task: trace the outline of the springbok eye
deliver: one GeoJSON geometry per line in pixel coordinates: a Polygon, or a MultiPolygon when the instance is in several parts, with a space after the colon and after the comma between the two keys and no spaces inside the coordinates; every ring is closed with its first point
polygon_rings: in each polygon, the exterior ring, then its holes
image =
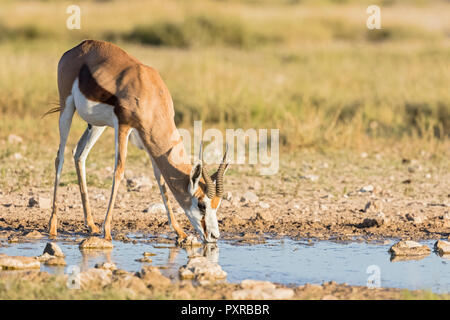
{"type": "Polygon", "coordinates": [[[202,202],[198,202],[198,207],[202,214],[203,212],[203,215],[206,211],[206,205],[202,202]]]}

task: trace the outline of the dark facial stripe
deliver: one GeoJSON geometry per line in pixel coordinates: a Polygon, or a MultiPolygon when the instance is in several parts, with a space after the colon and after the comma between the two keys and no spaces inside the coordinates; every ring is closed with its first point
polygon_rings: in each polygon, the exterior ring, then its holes
{"type": "Polygon", "coordinates": [[[107,104],[113,106],[118,106],[118,101],[117,97],[100,86],[96,80],[92,75],[88,67],[85,63],[81,68],[79,74],[79,88],[85,97],[90,100],[107,104]]]}
{"type": "Polygon", "coordinates": [[[205,237],[207,233],[205,220],[204,216],[201,221],[201,224],[205,234],[205,237]]]}

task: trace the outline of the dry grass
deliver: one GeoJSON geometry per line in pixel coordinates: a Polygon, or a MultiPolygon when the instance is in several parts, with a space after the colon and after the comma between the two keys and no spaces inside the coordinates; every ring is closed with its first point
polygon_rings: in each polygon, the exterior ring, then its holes
{"type": "MultiPolygon", "coordinates": [[[[449,70],[450,50],[448,36],[450,28],[450,3],[443,1],[381,1],[383,31],[371,33],[365,26],[367,1],[229,1],[79,1],[82,12],[82,30],[68,30],[65,26],[67,1],[3,1],[0,13],[0,134],[0,160],[6,164],[0,169],[0,180],[16,175],[26,185],[38,177],[45,184],[53,179],[53,160],[58,141],[57,119],[55,115],[41,119],[41,115],[57,103],[56,66],[60,56],[84,38],[113,39],[137,58],[159,70],[171,91],[175,103],[177,124],[182,127],[191,128],[194,120],[204,120],[204,127],[231,128],[279,128],[284,151],[311,148],[317,151],[343,149],[347,150],[390,149],[414,155],[425,150],[440,158],[448,156],[450,127],[450,74],[449,70]],[[22,165],[18,166],[11,160],[16,152],[29,159],[34,168],[22,165]],[[6,140],[10,133],[18,134],[26,140],[22,146],[9,145],[6,140]],[[175,34],[181,39],[167,40],[175,34]]],[[[92,156],[112,162],[111,135],[110,131],[94,150],[92,156]]],[[[69,141],[69,148],[73,147],[86,126],[81,120],[75,119],[69,141]]],[[[146,162],[134,148],[131,152],[131,160],[146,162]]]]}

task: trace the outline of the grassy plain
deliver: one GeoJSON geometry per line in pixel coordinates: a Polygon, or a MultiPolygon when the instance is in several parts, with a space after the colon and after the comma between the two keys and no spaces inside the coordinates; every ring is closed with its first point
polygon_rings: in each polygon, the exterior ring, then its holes
{"type": "MultiPolygon", "coordinates": [[[[194,120],[204,120],[204,127],[231,128],[279,128],[282,148],[290,152],[306,149],[320,150],[361,150],[386,148],[416,154],[425,150],[440,157],[448,155],[450,127],[450,42],[448,36],[450,28],[450,4],[444,1],[374,1],[381,6],[382,30],[368,30],[366,26],[366,9],[373,1],[175,1],[78,1],[81,11],[81,30],[69,30],[66,26],[68,1],[2,1],[0,14],[0,159],[3,163],[13,161],[16,153],[37,163],[36,168],[50,174],[41,183],[51,183],[54,157],[58,142],[57,115],[40,118],[43,113],[57,104],[56,66],[61,54],[88,37],[114,41],[145,63],[159,70],[171,91],[175,104],[177,125],[191,129],[194,120]],[[22,145],[7,144],[7,136],[12,133],[25,139],[22,145]]],[[[112,154],[112,133],[102,139],[94,150],[95,156],[109,159],[112,154]]],[[[71,149],[81,135],[85,124],[76,118],[68,144],[71,149]]],[[[1,166],[0,181],[4,184],[10,168],[1,166]]],[[[140,157],[132,150],[131,160],[140,157]]],[[[30,182],[24,172],[24,183],[30,182]]]]}

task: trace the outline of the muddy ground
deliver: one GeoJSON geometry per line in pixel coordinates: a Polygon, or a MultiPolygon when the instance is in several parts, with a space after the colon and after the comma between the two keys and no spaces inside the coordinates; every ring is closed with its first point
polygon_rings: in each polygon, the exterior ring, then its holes
{"type": "MultiPolygon", "coordinates": [[[[450,168],[448,159],[433,159],[424,154],[416,159],[380,153],[350,155],[341,155],[331,158],[325,155],[307,154],[283,161],[279,173],[273,176],[259,176],[257,167],[239,166],[230,171],[225,182],[227,200],[223,200],[218,216],[222,239],[233,239],[239,244],[263,243],[267,237],[291,237],[297,239],[323,239],[365,241],[375,241],[391,238],[419,240],[424,239],[450,239],[450,168]]],[[[159,191],[149,168],[128,166],[126,173],[126,180],[121,185],[113,219],[113,239],[124,240],[127,232],[141,232],[175,239],[175,233],[170,229],[165,211],[148,212],[149,205],[162,202],[159,191]]],[[[39,204],[29,199],[51,198],[53,188],[36,186],[14,191],[6,189],[0,190],[0,241],[6,242],[9,236],[21,236],[35,229],[45,235],[51,209],[45,208],[45,199],[39,204]]],[[[385,289],[370,290],[366,288],[331,283],[320,286],[302,286],[295,289],[295,299],[311,298],[316,299],[328,298],[349,299],[381,298],[386,299],[405,298],[403,290],[385,289]]],[[[62,186],[59,192],[61,198],[58,231],[63,234],[84,236],[88,234],[83,222],[83,214],[78,186],[74,184],[62,186]]],[[[211,287],[191,287],[186,284],[171,284],[167,289],[173,298],[228,298],[238,284],[224,284],[211,287]]],[[[90,197],[95,221],[100,226],[105,214],[110,190],[89,186],[90,197]]],[[[178,220],[185,230],[194,233],[188,221],[172,197],[172,202],[178,220]]],[[[108,180],[113,170],[107,167],[97,171],[97,177],[108,180]]]]}
{"type": "MultiPolygon", "coordinates": [[[[389,156],[377,153],[373,155],[342,156],[330,158],[325,155],[304,155],[283,162],[277,176],[258,176],[258,168],[246,166],[236,166],[227,177],[225,183],[226,193],[231,192],[231,200],[224,199],[217,215],[223,239],[235,238],[243,240],[262,239],[263,235],[310,239],[364,240],[394,238],[418,240],[423,239],[444,239],[450,237],[450,160],[433,161],[424,156],[420,159],[406,159],[400,156],[389,156]],[[244,200],[246,191],[253,193],[258,199],[254,202],[244,200]]],[[[124,181],[121,185],[113,218],[113,235],[136,231],[155,234],[165,234],[175,237],[167,222],[167,216],[164,211],[146,212],[150,204],[162,203],[159,191],[149,168],[127,168],[126,175],[128,182],[124,181]]],[[[30,199],[42,197],[51,200],[52,188],[29,187],[21,191],[0,190],[0,230],[4,233],[22,233],[28,230],[46,231],[51,209],[41,209],[38,204],[30,204],[30,199]]],[[[58,231],[63,232],[86,234],[78,186],[74,184],[59,187],[61,200],[58,231]]],[[[95,221],[100,226],[104,218],[110,190],[88,187],[95,221]]],[[[177,218],[186,231],[194,232],[187,219],[172,197],[172,202],[177,218]]],[[[99,177],[106,180],[112,175],[112,169],[108,167],[96,171],[99,177]]]]}

